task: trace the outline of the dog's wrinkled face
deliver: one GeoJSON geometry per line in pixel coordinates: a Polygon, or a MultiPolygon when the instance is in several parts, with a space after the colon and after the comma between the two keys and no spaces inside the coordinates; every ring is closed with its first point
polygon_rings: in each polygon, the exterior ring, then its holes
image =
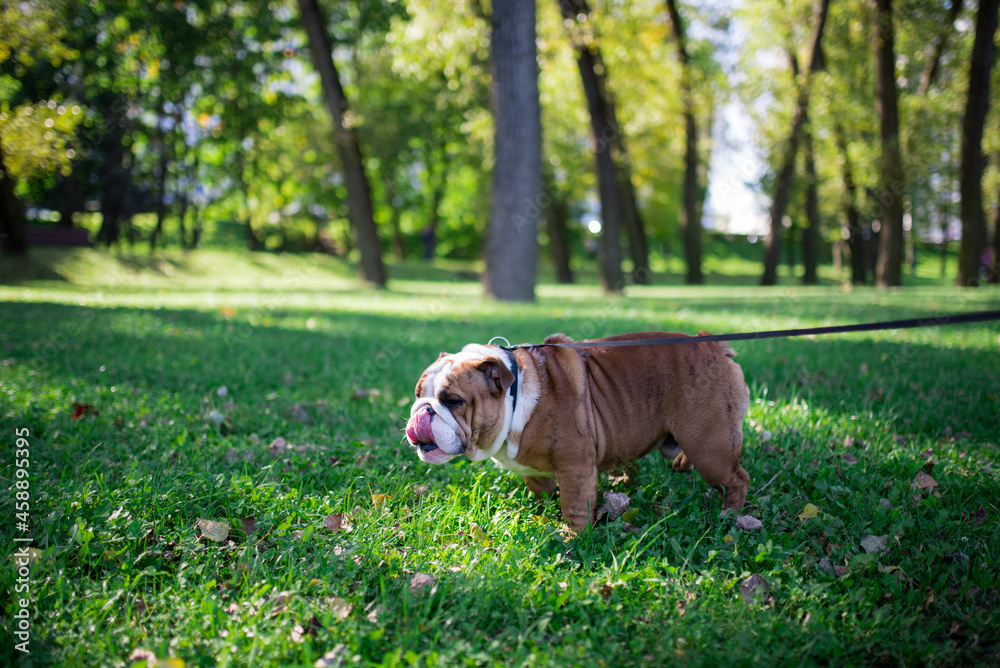
{"type": "Polygon", "coordinates": [[[467,346],[462,352],[454,354],[443,353],[422,375],[416,386],[416,397],[406,427],[406,439],[416,449],[420,459],[431,464],[442,464],[465,452],[471,461],[482,461],[494,455],[503,442],[506,415],[509,411],[507,391],[514,379],[513,374],[502,359],[483,346],[467,346]]]}

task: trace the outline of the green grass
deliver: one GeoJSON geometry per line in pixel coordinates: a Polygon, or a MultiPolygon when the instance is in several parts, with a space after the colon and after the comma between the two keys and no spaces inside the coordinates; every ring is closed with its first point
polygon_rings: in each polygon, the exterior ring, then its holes
{"type": "MultiPolygon", "coordinates": [[[[328,258],[204,252],[154,260],[80,251],[41,253],[33,264],[9,267],[0,294],[0,459],[3,516],[0,561],[13,564],[14,538],[29,535],[39,551],[30,571],[31,660],[39,666],[126,665],[137,647],[191,666],[309,666],[339,646],[342,665],[627,666],[670,665],[983,665],[1000,661],[1000,356],[1000,324],[736,343],[752,394],[743,461],[753,480],[746,510],[765,525],[760,531],[740,531],[696,475],[674,474],[658,456],[641,461],[629,525],[618,519],[569,537],[561,529],[557,503],[536,504],[517,478],[488,464],[423,465],[402,442],[402,429],[415,379],[438,352],[501,334],[514,342],[537,341],[558,330],[577,338],[648,329],[727,332],[845,323],[999,307],[998,290],[962,291],[928,284],[893,292],[838,287],[631,287],[624,298],[604,300],[595,286],[541,286],[536,304],[515,306],[488,302],[462,266],[396,267],[391,291],[361,290],[348,267],[328,258]],[[30,530],[15,529],[15,428],[30,430],[30,530]],[[742,600],[739,586],[753,573],[770,582],[773,599],[742,600]],[[228,522],[230,535],[220,543],[198,536],[198,519],[228,522]],[[887,550],[867,555],[860,542],[868,536],[887,536],[887,550]],[[438,578],[434,586],[412,594],[409,583],[417,572],[438,578]],[[323,519],[340,513],[349,529],[332,533],[323,519]],[[937,481],[932,490],[912,489],[919,471],[937,481]],[[90,404],[96,412],[73,419],[73,404],[90,404]],[[814,519],[798,519],[808,503],[821,509],[814,519]],[[270,447],[280,436],[291,448],[270,447]]],[[[14,596],[4,598],[2,663],[14,661],[14,596]]],[[[0,590],[13,591],[14,568],[0,569],[0,590]]]]}

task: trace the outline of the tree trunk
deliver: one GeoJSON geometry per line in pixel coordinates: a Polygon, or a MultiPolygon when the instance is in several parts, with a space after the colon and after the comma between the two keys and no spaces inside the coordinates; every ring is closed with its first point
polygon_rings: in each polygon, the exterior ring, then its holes
{"type": "Polygon", "coordinates": [[[372,207],[370,186],[364,167],[363,156],[355,129],[346,125],[344,117],[349,108],[333,58],[325,22],[316,0],[298,0],[302,24],[307,34],[314,63],[320,77],[326,105],[334,121],[334,138],[345,174],[345,183],[347,190],[349,215],[354,229],[361,258],[359,266],[362,279],[377,287],[386,287],[386,275],[372,207]]]}
{"type": "Polygon", "coordinates": [[[558,284],[571,284],[575,281],[570,264],[570,252],[568,236],[568,229],[569,209],[567,200],[556,188],[555,182],[550,175],[546,175],[545,186],[547,197],[547,204],[544,213],[549,239],[549,248],[558,284]]]}
{"type": "Polygon", "coordinates": [[[929,58],[922,73],[917,95],[921,98],[925,97],[931,86],[936,80],[940,67],[939,67],[949,36],[954,30],[954,24],[960,14],[963,4],[963,0],[952,0],[951,6],[949,10],[947,22],[942,26],[939,34],[935,37],[929,58]]]}
{"type": "Polygon", "coordinates": [[[16,182],[12,175],[8,173],[4,160],[2,143],[0,145],[0,250],[7,254],[14,255],[23,255],[27,253],[28,249],[24,225],[24,211],[22,203],[15,193],[16,182]]]}
{"type": "Polygon", "coordinates": [[[698,148],[698,132],[697,121],[694,110],[694,91],[692,67],[686,47],[684,27],[677,6],[676,0],[666,0],[667,7],[677,51],[677,57],[681,70],[681,92],[683,113],[685,124],[685,169],[680,220],[681,233],[684,245],[687,270],[686,279],[687,284],[701,284],[704,280],[701,267],[702,243],[702,226],[699,213],[698,148]]]}
{"type": "Polygon", "coordinates": [[[593,38],[584,34],[585,26],[578,22],[578,16],[589,16],[589,8],[584,0],[559,0],[560,9],[567,24],[572,26],[571,41],[577,53],[577,60],[589,112],[595,149],[595,158],[599,197],[601,206],[602,228],[599,251],[602,284],[606,292],[619,293],[624,290],[625,278],[621,268],[621,214],[624,210],[619,200],[623,194],[620,187],[613,151],[620,134],[606,87],[606,80],[598,71],[604,72],[599,50],[592,44],[593,38]]]}
{"type": "MultiPolygon", "coordinates": [[[[799,87],[796,111],[776,182],[770,213],[770,228],[765,240],[764,269],[761,281],[761,285],[777,285],[777,269],[780,262],[781,240],[783,229],[783,220],[786,211],[792,183],[798,146],[803,128],[808,118],[808,108],[812,74],[823,68],[822,39],[828,12],[829,0],[817,0],[814,9],[815,23],[811,39],[809,66],[804,80],[799,87]]],[[[793,72],[798,79],[798,66],[797,59],[793,53],[790,58],[793,72]]]]}
{"type": "Polygon", "coordinates": [[[83,197],[77,171],[73,169],[68,176],[58,176],[55,192],[58,202],[60,217],[59,227],[74,228],[73,214],[83,210],[83,197]]]}
{"type": "Polygon", "coordinates": [[[491,211],[486,242],[484,285],[488,295],[503,301],[533,301],[536,278],[538,246],[537,235],[541,193],[541,125],[536,44],[536,12],[534,0],[508,0],[494,4],[491,19],[492,104],[495,127],[495,157],[491,211]]]}
{"type": "Polygon", "coordinates": [[[124,99],[111,93],[104,93],[101,97],[101,105],[104,131],[100,146],[102,163],[100,182],[102,223],[97,235],[97,242],[110,246],[118,241],[121,231],[121,221],[129,215],[132,185],[128,172],[123,165],[126,149],[123,143],[126,122],[123,116],[124,99]]]}
{"type": "MultiPolygon", "coordinates": [[[[994,214],[993,247],[992,261],[989,275],[988,282],[993,284],[1000,283],[1000,188],[998,188],[996,207],[994,214]]],[[[996,156],[997,168],[1000,169],[1000,152],[996,156]]]]}
{"type": "Polygon", "coordinates": [[[982,151],[983,128],[989,105],[990,77],[994,54],[994,37],[997,26],[1000,0],[980,0],[970,66],[967,103],[962,127],[961,150],[959,173],[961,200],[962,235],[959,252],[957,286],[976,287],[980,282],[980,269],[988,244],[986,221],[982,200],[981,181],[984,161],[982,151]]]}
{"type": "Polygon", "coordinates": [[[876,78],[876,111],[880,122],[881,142],[880,177],[880,200],[881,208],[878,253],[876,265],[876,286],[889,287],[902,285],[904,250],[904,238],[903,225],[904,205],[902,197],[905,190],[905,184],[899,136],[899,123],[895,68],[893,15],[891,0],[873,0],[877,11],[874,33],[876,78]]]}
{"type": "Polygon", "coordinates": [[[812,132],[810,128],[806,128],[803,135],[806,184],[806,225],[802,232],[802,257],[804,273],[801,280],[804,285],[814,285],[818,283],[817,269],[818,263],[820,221],[817,180],[812,132]]]}
{"type": "Polygon", "coordinates": [[[867,280],[867,266],[865,258],[865,245],[864,232],[861,225],[861,215],[858,206],[858,189],[853,177],[853,168],[849,153],[846,135],[842,124],[838,120],[835,124],[835,134],[836,142],[842,158],[842,175],[844,192],[842,201],[846,226],[846,240],[850,255],[851,269],[851,282],[855,285],[864,285],[867,280]]]}

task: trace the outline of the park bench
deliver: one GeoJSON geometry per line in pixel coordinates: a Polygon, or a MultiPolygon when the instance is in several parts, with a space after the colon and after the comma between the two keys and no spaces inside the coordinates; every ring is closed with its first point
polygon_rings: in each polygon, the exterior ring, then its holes
{"type": "Polygon", "coordinates": [[[47,226],[25,226],[25,233],[26,240],[29,246],[91,246],[88,230],[75,227],[47,226]]]}

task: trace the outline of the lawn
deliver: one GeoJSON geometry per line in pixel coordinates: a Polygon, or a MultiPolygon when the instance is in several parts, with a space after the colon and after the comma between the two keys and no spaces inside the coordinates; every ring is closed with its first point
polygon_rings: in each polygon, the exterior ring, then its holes
{"type": "Polygon", "coordinates": [[[762,528],[742,530],[697,475],[675,474],[658,455],[643,459],[627,515],[572,535],[561,526],[557,502],[536,503],[518,478],[490,464],[423,465],[403,442],[403,427],[416,378],[440,352],[501,335],[513,342],[536,342],[558,330],[578,339],[637,330],[736,332],[836,324],[1000,308],[999,290],[961,291],[926,280],[900,291],[786,286],[768,289],[750,285],[629,287],[624,298],[604,300],[596,286],[541,286],[536,304],[512,306],[486,301],[465,267],[396,267],[390,291],[360,289],[351,270],[332,258],[205,252],[150,259],[77,251],[41,253],[35,263],[0,272],[0,475],[3,479],[0,589],[11,593],[3,601],[3,665],[26,658],[16,649],[20,598],[26,597],[30,660],[34,666],[144,665],[154,655],[161,666],[304,666],[997,665],[1000,646],[1000,323],[733,344],[752,392],[744,433],[744,465],[752,479],[745,514],[760,521],[762,528]],[[19,481],[25,481],[29,509],[15,507],[19,481]],[[29,549],[20,594],[17,550],[29,549]],[[751,594],[747,581],[767,582],[751,594]]]}

